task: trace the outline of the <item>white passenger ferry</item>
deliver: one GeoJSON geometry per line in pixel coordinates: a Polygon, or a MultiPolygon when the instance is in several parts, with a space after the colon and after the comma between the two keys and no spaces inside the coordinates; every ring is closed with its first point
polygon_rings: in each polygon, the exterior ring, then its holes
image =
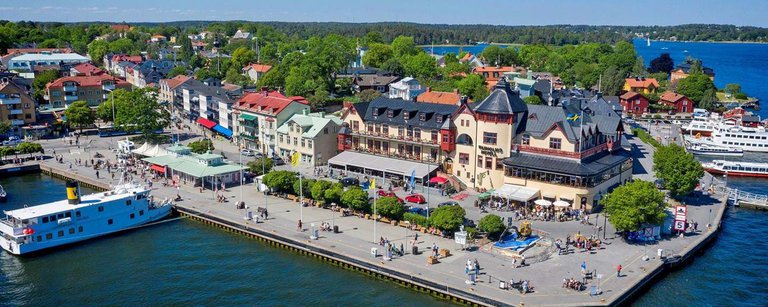
{"type": "Polygon", "coordinates": [[[722,160],[715,160],[706,163],[702,163],[702,167],[709,173],[722,175],[744,177],[761,177],[763,178],[768,177],[768,163],[743,162],[722,160]]]}
{"type": "Polygon", "coordinates": [[[768,133],[765,128],[761,126],[755,127],[746,127],[738,125],[734,122],[730,121],[720,122],[716,127],[716,130],[712,133],[711,142],[715,145],[730,147],[739,147],[745,151],[756,152],[768,152],[768,133]]]}
{"type": "Polygon", "coordinates": [[[721,146],[703,143],[693,143],[687,148],[689,152],[696,155],[715,156],[743,157],[744,156],[742,148],[721,146]]]}
{"type": "Polygon", "coordinates": [[[69,244],[125,230],[162,219],[171,213],[170,201],[159,202],[153,201],[148,189],[137,184],[120,184],[110,191],[92,194],[80,197],[78,183],[70,180],[67,184],[67,199],[54,202],[5,212],[6,218],[0,221],[0,247],[13,254],[21,255],[63,245],[69,244]]]}
{"type": "Polygon", "coordinates": [[[705,117],[696,117],[686,125],[681,126],[681,131],[685,134],[700,137],[708,137],[712,135],[716,128],[716,122],[705,117]]]}

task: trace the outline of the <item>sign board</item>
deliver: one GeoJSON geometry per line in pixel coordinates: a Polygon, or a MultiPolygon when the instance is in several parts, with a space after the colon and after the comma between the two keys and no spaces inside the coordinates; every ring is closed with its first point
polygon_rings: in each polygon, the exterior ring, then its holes
{"type": "Polygon", "coordinates": [[[679,230],[681,231],[685,230],[685,221],[677,220],[674,223],[674,228],[675,230],[679,230]]]}
{"type": "Polygon", "coordinates": [[[465,245],[467,244],[467,232],[465,231],[460,231],[462,232],[457,232],[454,234],[455,238],[455,242],[458,244],[465,245]]]}
{"type": "Polygon", "coordinates": [[[687,219],[687,207],[685,206],[676,206],[675,209],[675,220],[679,220],[686,221],[687,219]]]}

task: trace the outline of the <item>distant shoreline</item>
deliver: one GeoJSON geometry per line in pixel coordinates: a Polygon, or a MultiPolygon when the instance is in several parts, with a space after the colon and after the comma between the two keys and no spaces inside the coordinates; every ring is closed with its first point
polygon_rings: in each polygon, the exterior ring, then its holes
{"type": "MultiPolygon", "coordinates": [[[[735,44],[768,44],[768,42],[748,41],[683,41],[677,40],[679,41],[663,40],[651,40],[652,44],[654,42],[661,42],[682,43],[714,43],[735,44]]],[[[636,38],[640,40],[646,40],[641,38],[636,38]]]]}
{"type": "MultiPolygon", "coordinates": [[[[433,45],[418,45],[416,46],[420,48],[439,47],[470,47],[479,46],[475,44],[435,44],[433,45]]],[[[521,46],[526,44],[516,43],[489,43],[483,45],[490,45],[509,46],[521,46]]]]}

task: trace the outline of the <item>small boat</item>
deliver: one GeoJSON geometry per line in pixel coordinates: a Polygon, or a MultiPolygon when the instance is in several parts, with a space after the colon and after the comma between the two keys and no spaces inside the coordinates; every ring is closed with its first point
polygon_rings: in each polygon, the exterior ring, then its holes
{"type": "Polygon", "coordinates": [[[768,178],[768,163],[743,162],[722,160],[714,160],[710,162],[702,163],[704,170],[710,173],[722,175],[742,177],[757,177],[768,178]]]}
{"type": "Polygon", "coordinates": [[[684,53],[688,53],[688,50],[683,50],[684,53]]]}
{"type": "Polygon", "coordinates": [[[159,201],[150,196],[150,189],[137,183],[119,184],[109,191],[80,196],[79,185],[76,181],[68,181],[66,187],[66,199],[53,202],[4,212],[6,217],[0,221],[0,247],[14,255],[22,255],[90,239],[135,228],[164,218],[171,213],[171,202],[167,200],[159,201]]]}
{"type": "Polygon", "coordinates": [[[733,147],[721,146],[710,144],[698,143],[694,143],[688,148],[688,152],[689,152],[695,155],[716,156],[742,157],[744,154],[742,149],[733,147]]]}
{"type": "Polygon", "coordinates": [[[1,185],[0,186],[0,202],[5,202],[7,199],[7,191],[6,193],[1,185]]]}
{"type": "Polygon", "coordinates": [[[660,49],[664,50],[668,50],[668,47],[663,47],[660,49]]]}

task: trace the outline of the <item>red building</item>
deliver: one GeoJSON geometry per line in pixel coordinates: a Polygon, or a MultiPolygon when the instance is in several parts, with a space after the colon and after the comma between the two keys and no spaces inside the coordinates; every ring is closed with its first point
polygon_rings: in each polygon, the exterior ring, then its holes
{"type": "Polygon", "coordinates": [[[620,96],[620,103],[622,107],[623,113],[628,114],[640,115],[644,113],[648,112],[649,103],[648,99],[639,93],[630,91],[620,96]]]}
{"type": "Polygon", "coordinates": [[[664,92],[660,98],[659,103],[664,105],[673,107],[677,113],[689,113],[693,111],[694,106],[694,102],[689,98],[684,95],[672,92],[664,92]]]}

